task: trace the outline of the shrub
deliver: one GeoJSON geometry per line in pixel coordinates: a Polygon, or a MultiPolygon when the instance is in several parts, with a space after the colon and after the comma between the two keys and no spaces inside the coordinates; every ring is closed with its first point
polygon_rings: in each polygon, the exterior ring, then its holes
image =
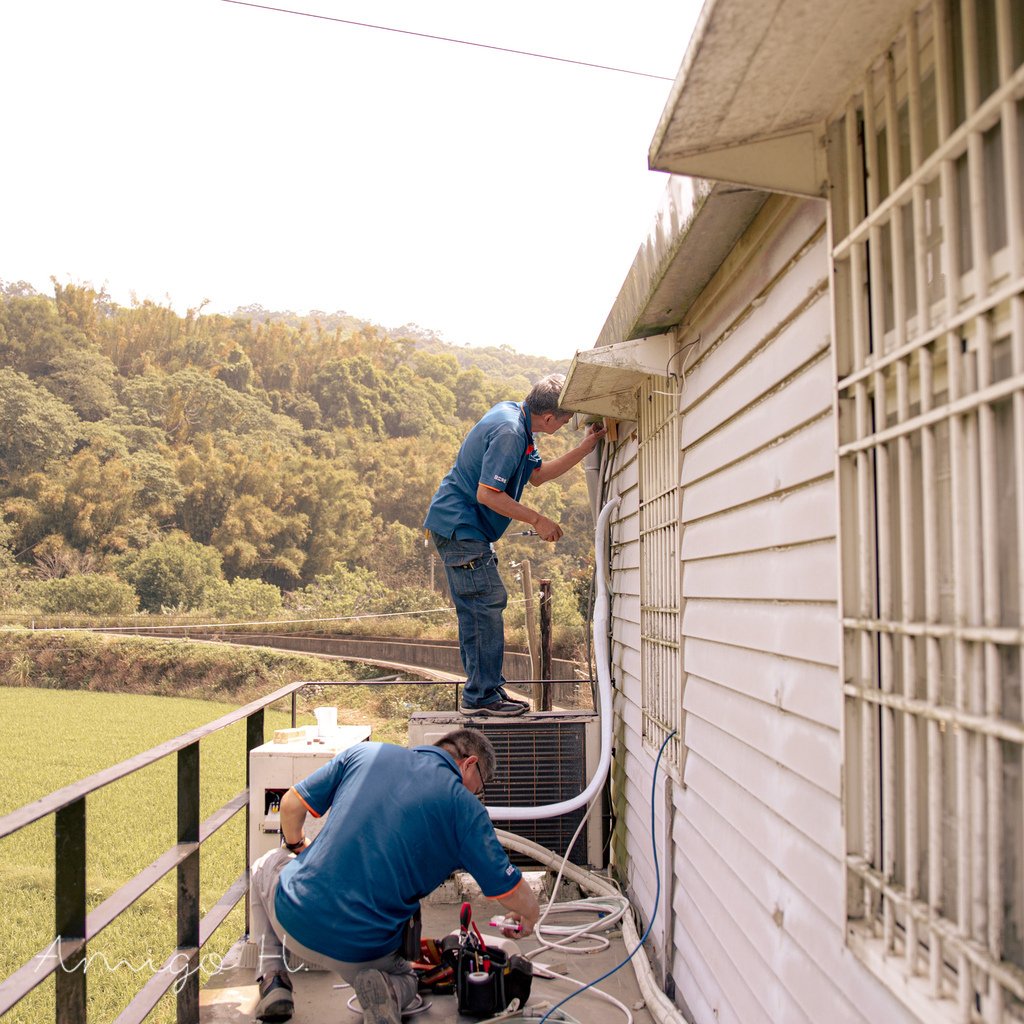
{"type": "Polygon", "coordinates": [[[219,618],[237,619],[264,618],[275,614],[282,609],[282,600],[280,590],[273,585],[258,580],[239,577],[231,583],[219,582],[211,586],[207,591],[206,604],[207,609],[219,618]]]}
{"type": "Polygon", "coordinates": [[[25,587],[27,599],[46,613],[64,613],[73,612],[91,615],[114,616],[134,613],[138,606],[138,597],[134,589],[127,583],[112,575],[92,573],[74,575],[32,583],[25,587]]]}
{"type": "Polygon", "coordinates": [[[338,561],[333,567],[331,573],[317,576],[315,583],[303,589],[297,597],[297,602],[301,610],[315,615],[348,616],[367,612],[376,601],[386,596],[387,590],[373,571],[360,567],[352,568],[338,561]]]}
{"type": "Polygon", "coordinates": [[[214,548],[195,542],[183,533],[176,533],[121,561],[118,572],[120,576],[134,586],[144,610],[159,611],[163,608],[188,610],[202,606],[208,590],[222,580],[220,555],[214,548]]]}

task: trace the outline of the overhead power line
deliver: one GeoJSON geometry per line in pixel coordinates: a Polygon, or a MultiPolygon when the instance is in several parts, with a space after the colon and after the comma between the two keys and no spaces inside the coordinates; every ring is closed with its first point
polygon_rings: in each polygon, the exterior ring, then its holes
{"type": "Polygon", "coordinates": [[[652,79],[671,82],[673,78],[622,68],[478,42],[405,29],[363,22],[303,11],[289,9],[242,0],[222,0],[222,2],[264,10],[338,23],[358,27],[485,49],[625,74],[652,79]]]}

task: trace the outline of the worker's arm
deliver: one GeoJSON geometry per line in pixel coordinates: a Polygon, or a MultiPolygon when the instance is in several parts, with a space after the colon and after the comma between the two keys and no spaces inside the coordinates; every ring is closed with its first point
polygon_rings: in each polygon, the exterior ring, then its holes
{"type": "Polygon", "coordinates": [[[279,811],[282,839],[287,844],[296,844],[301,837],[304,841],[301,849],[310,844],[309,840],[305,838],[304,823],[308,810],[306,805],[299,796],[294,788],[290,788],[282,797],[279,811]]]}
{"type": "Polygon", "coordinates": [[[606,428],[598,424],[592,424],[580,444],[563,455],[554,459],[545,462],[530,475],[529,484],[536,486],[561,476],[571,468],[576,465],[595,448],[597,443],[606,433],[606,428]]]}
{"type": "Polygon", "coordinates": [[[540,908],[534,892],[526,881],[522,879],[515,889],[506,896],[499,898],[500,903],[511,912],[509,916],[521,923],[521,931],[507,930],[509,937],[526,937],[532,933],[540,915],[540,908]]]}
{"type": "Polygon", "coordinates": [[[483,484],[478,484],[477,501],[502,516],[522,522],[532,526],[543,540],[554,542],[562,537],[562,531],[557,523],[514,499],[506,493],[489,487],[483,484]]]}

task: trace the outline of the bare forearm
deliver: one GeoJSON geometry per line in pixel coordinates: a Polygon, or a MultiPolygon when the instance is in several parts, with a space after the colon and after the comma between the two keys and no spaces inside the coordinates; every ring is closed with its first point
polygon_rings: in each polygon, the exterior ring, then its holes
{"type": "Polygon", "coordinates": [[[523,879],[515,890],[499,901],[522,925],[521,935],[525,937],[532,933],[540,914],[540,908],[535,895],[527,882],[523,879]]]}
{"type": "Polygon", "coordinates": [[[596,446],[598,442],[606,433],[606,428],[597,424],[592,424],[581,443],[561,456],[545,462],[531,476],[529,482],[535,486],[559,477],[583,460],[596,446]]]}
{"type": "Polygon", "coordinates": [[[493,490],[481,485],[478,489],[477,498],[479,502],[502,516],[533,526],[540,513],[517,501],[505,492],[493,490]]]}
{"type": "Polygon", "coordinates": [[[557,541],[562,535],[561,528],[552,520],[514,499],[507,493],[490,489],[483,485],[478,485],[477,501],[503,516],[533,526],[539,537],[550,542],[557,541]]]}
{"type": "Polygon", "coordinates": [[[307,814],[307,809],[305,805],[296,793],[294,789],[290,789],[282,798],[280,806],[280,820],[282,837],[285,843],[295,844],[304,833],[304,824],[307,814]]]}
{"type": "Polygon", "coordinates": [[[559,477],[581,461],[593,448],[585,448],[581,445],[558,457],[549,461],[545,461],[531,476],[530,483],[535,486],[559,477]]]}

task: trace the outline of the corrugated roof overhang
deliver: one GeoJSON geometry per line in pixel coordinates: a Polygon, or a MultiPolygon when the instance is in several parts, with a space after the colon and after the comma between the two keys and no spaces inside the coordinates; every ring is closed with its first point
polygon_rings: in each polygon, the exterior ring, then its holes
{"type": "Polygon", "coordinates": [[[752,186],[761,189],[813,196],[823,196],[826,177],[823,139],[825,122],[840,110],[871,64],[886,48],[915,5],[907,0],[706,0],[649,151],[650,168],[752,186]]]}

